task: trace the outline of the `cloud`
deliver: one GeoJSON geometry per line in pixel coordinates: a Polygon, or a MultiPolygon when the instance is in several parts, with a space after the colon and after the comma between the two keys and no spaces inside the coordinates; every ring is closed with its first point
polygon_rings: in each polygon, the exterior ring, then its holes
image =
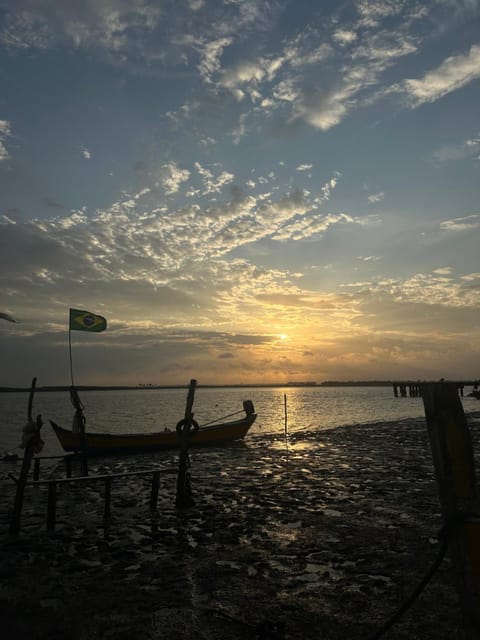
{"type": "Polygon", "coordinates": [[[451,219],[440,222],[440,230],[448,232],[458,232],[469,231],[473,230],[480,229],[480,214],[474,214],[464,217],[451,219]]]}
{"type": "Polygon", "coordinates": [[[225,37],[205,43],[201,48],[202,55],[199,65],[199,72],[203,79],[208,83],[213,83],[212,75],[221,69],[220,60],[221,57],[225,48],[233,43],[233,39],[229,37],[225,37]]]}
{"type": "Polygon", "coordinates": [[[385,195],[383,192],[380,192],[376,194],[372,194],[368,196],[368,202],[372,204],[382,201],[384,199],[385,195]]]}
{"type": "Polygon", "coordinates": [[[81,153],[84,159],[88,160],[91,159],[91,152],[85,147],[81,147],[81,153]]]}
{"type": "Polygon", "coordinates": [[[332,33],[332,39],[337,42],[342,46],[353,42],[357,39],[357,35],[353,30],[338,29],[332,33]]]}
{"type": "Polygon", "coordinates": [[[432,157],[436,162],[443,163],[457,161],[465,159],[469,159],[480,160],[480,135],[475,136],[475,137],[467,139],[462,143],[457,145],[446,145],[433,152],[432,157]]]}
{"type": "Polygon", "coordinates": [[[168,195],[172,195],[178,192],[181,184],[189,179],[191,173],[186,169],[182,169],[173,161],[162,166],[158,176],[156,186],[162,186],[167,196],[168,195]]]}
{"type": "Polygon", "coordinates": [[[369,256],[358,256],[357,259],[366,262],[368,262],[381,260],[382,259],[378,256],[371,255],[369,256]]]}
{"type": "Polygon", "coordinates": [[[224,70],[222,75],[221,82],[222,85],[228,88],[234,88],[239,86],[239,85],[251,83],[258,83],[266,76],[267,72],[265,61],[256,62],[244,61],[239,61],[234,67],[224,70]]]}
{"type": "Polygon", "coordinates": [[[10,122],[6,120],[0,120],[0,163],[5,161],[9,159],[9,154],[7,149],[4,143],[5,141],[11,134],[10,122]]]}
{"type": "Polygon", "coordinates": [[[219,60],[225,47],[234,41],[269,27],[271,16],[280,11],[276,3],[248,0],[206,4],[205,0],[191,0],[176,4],[171,10],[162,3],[149,0],[97,0],[93,2],[78,2],[74,0],[63,0],[59,3],[53,0],[22,0],[21,4],[15,0],[5,0],[3,4],[4,16],[0,37],[0,44],[9,49],[33,49],[42,50],[64,47],[100,55],[110,64],[131,69],[135,73],[151,73],[169,66],[183,68],[196,57],[199,70],[205,82],[210,83],[214,73],[219,70],[219,60]]]}
{"type": "Polygon", "coordinates": [[[46,1],[40,4],[34,0],[24,0],[19,8],[17,3],[7,1],[5,25],[0,35],[0,42],[6,47],[18,49],[49,49],[65,42],[77,48],[91,48],[120,53],[128,47],[130,33],[145,34],[152,31],[160,19],[161,11],[158,7],[146,4],[143,0],[119,0],[114,4],[106,0],[99,0],[93,3],[64,2],[60,3],[46,1]]]}
{"type": "Polygon", "coordinates": [[[301,93],[297,95],[294,104],[294,113],[303,119],[309,124],[318,129],[325,131],[339,124],[356,105],[357,101],[356,97],[358,93],[367,87],[376,83],[377,79],[376,73],[367,66],[355,66],[346,70],[341,80],[333,80],[330,84],[326,82],[322,88],[306,87],[301,93]]]}
{"type": "MultiPolygon", "coordinates": [[[[231,184],[235,177],[232,173],[224,170],[215,176],[212,170],[202,166],[199,162],[195,162],[194,166],[198,173],[202,177],[203,185],[201,191],[201,195],[208,195],[214,193],[220,193],[225,185],[231,184]]],[[[216,167],[212,167],[213,170],[216,167]]]]}
{"type": "Polygon", "coordinates": [[[205,0],[188,0],[188,4],[192,11],[198,11],[204,7],[205,5],[205,0]]]}
{"type": "Polygon", "coordinates": [[[421,79],[407,79],[398,84],[391,87],[389,91],[402,93],[406,99],[407,105],[411,108],[415,108],[425,103],[433,102],[448,94],[465,86],[480,77],[480,45],[473,45],[466,54],[448,57],[439,67],[427,73],[421,79]]]}
{"type": "MultiPolygon", "coordinates": [[[[0,223],[0,285],[22,309],[23,317],[54,318],[57,308],[90,304],[112,316],[118,315],[135,320],[138,314],[147,321],[177,323],[180,316],[186,324],[203,327],[232,320],[248,329],[253,288],[257,295],[296,290],[292,283],[299,277],[285,270],[262,268],[234,255],[242,247],[259,241],[308,239],[340,224],[363,224],[362,220],[345,214],[322,213],[319,209],[325,198],[322,188],[332,189],[337,179],[331,179],[316,193],[307,196],[296,190],[274,200],[267,190],[254,195],[232,188],[233,175],[215,166],[207,168],[197,165],[197,172],[204,181],[205,190],[214,196],[210,203],[203,201],[177,208],[168,207],[155,190],[144,189],[113,204],[107,209],[89,213],[85,210],[76,210],[67,215],[25,222],[4,218],[0,223]],[[214,202],[221,194],[223,202],[214,202]],[[237,314],[237,305],[243,305],[237,314]]],[[[172,164],[165,165],[161,183],[166,196],[176,194],[191,172],[172,164]]],[[[35,332],[35,323],[26,324],[25,331],[35,332]]]]}
{"type": "Polygon", "coordinates": [[[361,23],[362,26],[371,28],[377,26],[381,20],[396,14],[401,13],[403,6],[403,2],[392,2],[388,0],[361,0],[356,3],[356,8],[359,14],[361,23]]]}
{"type": "Polygon", "coordinates": [[[440,267],[429,273],[417,273],[404,279],[396,278],[383,279],[379,278],[369,282],[351,283],[345,287],[350,291],[355,291],[356,298],[364,296],[366,301],[369,297],[378,301],[378,296],[382,295],[390,297],[393,302],[430,306],[436,305],[447,308],[456,309],[469,308],[478,310],[480,306],[480,287],[470,286],[470,281],[477,279],[470,274],[466,274],[457,277],[451,267],[440,267]]]}
{"type": "Polygon", "coordinates": [[[300,172],[308,171],[313,168],[313,164],[308,163],[304,163],[296,167],[296,170],[300,172]]]}

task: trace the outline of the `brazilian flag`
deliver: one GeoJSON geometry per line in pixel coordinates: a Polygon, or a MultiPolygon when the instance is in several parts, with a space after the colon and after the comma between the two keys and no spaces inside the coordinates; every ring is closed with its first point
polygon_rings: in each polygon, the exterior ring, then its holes
{"type": "Polygon", "coordinates": [[[94,314],[87,311],[75,309],[70,309],[70,313],[69,326],[70,330],[76,330],[96,332],[100,332],[105,330],[107,326],[107,323],[105,318],[99,315],[94,314]]]}

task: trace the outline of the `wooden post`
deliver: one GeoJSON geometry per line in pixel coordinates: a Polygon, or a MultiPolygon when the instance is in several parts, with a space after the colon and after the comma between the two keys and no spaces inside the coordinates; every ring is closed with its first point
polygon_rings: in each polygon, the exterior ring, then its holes
{"type": "Polygon", "coordinates": [[[28,404],[27,415],[28,422],[23,429],[22,443],[21,445],[25,451],[22,462],[22,465],[16,487],[16,492],[9,531],[11,535],[16,535],[20,530],[20,524],[25,486],[27,482],[32,458],[35,453],[39,453],[43,445],[40,435],[40,431],[43,424],[41,416],[37,414],[36,423],[33,422],[32,410],[33,406],[33,400],[37,378],[33,378],[32,380],[28,404]]]}
{"type": "Polygon", "coordinates": [[[189,471],[188,440],[193,417],[192,409],[193,405],[196,384],[196,380],[191,379],[186,404],[184,419],[180,428],[180,440],[181,446],[177,481],[176,504],[176,508],[186,508],[192,506],[194,503],[191,492],[190,475],[189,471]]]}
{"type": "Polygon", "coordinates": [[[47,531],[54,531],[56,522],[56,506],[57,486],[56,482],[53,481],[48,484],[48,491],[47,514],[47,526],[46,524],[47,531]]]}
{"type": "Polygon", "coordinates": [[[288,427],[287,408],[287,396],[288,395],[284,394],[284,428],[285,436],[288,436],[288,427]]]}
{"type": "Polygon", "coordinates": [[[422,392],[433,459],[446,534],[450,537],[450,552],[454,567],[467,640],[478,640],[480,636],[480,504],[476,491],[473,449],[470,434],[456,385],[451,383],[440,382],[423,384],[422,392]]]}
{"type": "Polygon", "coordinates": [[[89,472],[88,467],[88,448],[86,438],[85,426],[86,420],[84,413],[84,409],[77,392],[73,385],[70,389],[71,401],[75,409],[74,424],[79,433],[80,449],[80,466],[82,475],[87,476],[89,472]]]}
{"type": "Polygon", "coordinates": [[[111,512],[111,492],[112,478],[105,478],[104,487],[104,520],[110,518],[111,512]]]}
{"type": "Polygon", "coordinates": [[[152,475],[152,480],[150,500],[150,511],[157,511],[157,504],[159,491],[160,473],[159,471],[154,471],[152,475]]]}

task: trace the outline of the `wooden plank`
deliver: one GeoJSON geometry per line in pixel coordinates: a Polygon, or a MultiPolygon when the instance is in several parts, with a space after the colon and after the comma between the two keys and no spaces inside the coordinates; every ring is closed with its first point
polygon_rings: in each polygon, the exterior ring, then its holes
{"type": "Polygon", "coordinates": [[[480,638],[480,504],[476,489],[474,458],[471,437],[459,395],[457,384],[443,382],[422,384],[422,393],[440,501],[446,534],[450,537],[450,553],[453,563],[463,616],[466,638],[471,640],[480,638]]]}
{"type": "MultiPolygon", "coordinates": [[[[131,476],[143,476],[152,474],[153,471],[158,471],[162,473],[172,474],[176,473],[176,469],[151,469],[135,472],[127,472],[116,474],[88,475],[90,476],[78,476],[67,478],[45,479],[47,480],[31,481],[25,484],[29,486],[34,486],[47,485],[53,482],[60,484],[69,483],[75,483],[90,482],[104,480],[107,478],[119,478],[131,476]]],[[[18,479],[11,477],[18,482],[18,479]]]]}

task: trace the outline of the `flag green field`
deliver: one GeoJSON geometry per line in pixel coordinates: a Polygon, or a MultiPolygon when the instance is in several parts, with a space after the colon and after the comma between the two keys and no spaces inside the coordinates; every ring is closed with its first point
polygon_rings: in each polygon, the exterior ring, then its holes
{"type": "Polygon", "coordinates": [[[77,330],[95,332],[100,332],[105,330],[107,326],[106,320],[104,317],[87,311],[75,309],[70,309],[70,313],[69,326],[70,330],[77,330]]]}

